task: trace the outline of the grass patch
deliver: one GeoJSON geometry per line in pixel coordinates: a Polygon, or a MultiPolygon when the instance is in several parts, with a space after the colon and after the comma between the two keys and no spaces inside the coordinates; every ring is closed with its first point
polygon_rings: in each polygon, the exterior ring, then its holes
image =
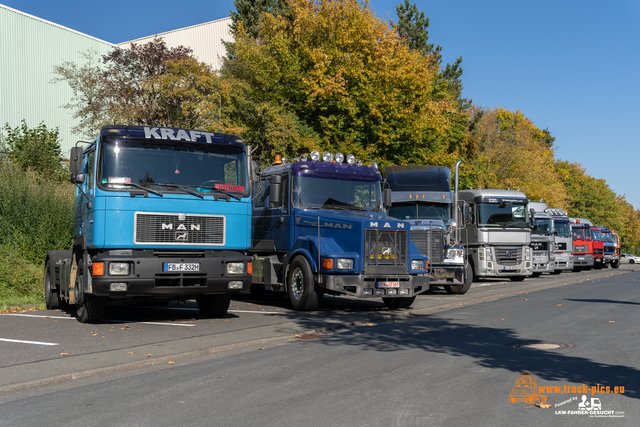
{"type": "Polygon", "coordinates": [[[40,308],[44,308],[43,266],[29,261],[21,257],[11,248],[4,246],[0,246],[0,311],[6,312],[12,309],[25,308],[27,309],[36,307],[40,308]]]}

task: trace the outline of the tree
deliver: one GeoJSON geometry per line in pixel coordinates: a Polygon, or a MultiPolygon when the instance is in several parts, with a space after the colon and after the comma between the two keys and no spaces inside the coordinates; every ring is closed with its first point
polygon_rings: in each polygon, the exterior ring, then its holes
{"type": "Polygon", "coordinates": [[[79,124],[72,129],[74,133],[89,137],[95,135],[104,124],[159,125],[171,126],[171,122],[167,122],[158,108],[160,99],[154,85],[150,84],[153,79],[167,73],[167,62],[191,57],[192,50],[183,46],[168,48],[162,39],[157,38],[143,45],[132,44],[131,50],[116,48],[102,57],[102,65],[98,64],[95,52],[88,51],[84,53],[86,62],[82,65],[66,61],[54,68],[55,76],[51,83],[68,82],[73,92],[72,101],[62,107],[74,110],[74,118],[79,119],[79,124]]]}
{"type": "Polygon", "coordinates": [[[474,170],[475,184],[487,188],[518,188],[533,200],[544,199],[548,206],[555,208],[568,208],[567,192],[561,178],[554,165],[554,151],[547,143],[549,136],[547,131],[542,131],[520,111],[513,112],[500,108],[493,110],[474,107],[472,111],[473,118],[470,133],[472,141],[469,145],[473,147],[466,159],[474,170]]]}
{"type": "Polygon", "coordinates": [[[29,128],[24,118],[21,125],[14,128],[10,127],[8,123],[4,125],[4,132],[0,134],[0,142],[7,159],[24,170],[31,169],[39,176],[46,179],[50,178],[58,181],[62,181],[68,178],[68,172],[63,165],[58,128],[51,130],[42,122],[36,128],[29,128]]]}
{"type": "MultiPolygon", "coordinates": [[[[235,46],[236,58],[224,71],[236,79],[246,83],[254,113],[245,115],[257,117],[258,111],[285,112],[298,126],[299,131],[313,139],[318,136],[320,148],[354,154],[363,159],[375,159],[382,164],[423,163],[431,153],[446,153],[450,149],[449,138],[456,108],[455,100],[446,94],[434,100],[433,87],[438,69],[431,60],[417,51],[412,51],[389,25],[376,17],[365,2],[361,3],[356,0],[343,0],[331,2],[291,0],[287,16],[263,13],[258,40],[247,33],[242,25],[238,27],[235,46]]],[[[266,148],[275,146],[277,141],[269,140],[260,145],[266,148]]],[[[298,147],[292,146],[292,155],[300,151],[298,147]]]]}

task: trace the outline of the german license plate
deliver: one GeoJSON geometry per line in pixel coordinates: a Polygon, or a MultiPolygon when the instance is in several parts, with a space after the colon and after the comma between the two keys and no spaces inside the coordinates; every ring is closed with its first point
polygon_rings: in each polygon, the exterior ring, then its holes
{"type": "Polygon", "coordinates": [[[577,259],[580,261],[584,261],[586,259],[583,257],[578,257],[577,259]]]}
{"type": "Polygon", "coordinates": [[[509,271],[516,270],[516,267],[514,266],[504,266],[503,269],[505,271],[509,271]]]}
{"type": "Polygon", "coordinates": [[[193,271],[199,271],[199,263],[164,263],[164,272],[172,272],[193,271]]]}
{"type": "Polygon", "coordinates": [[[387,281],[383,282],[376,282],[376,287],[379,288],[399,288],[400,286],[400,282],[398,281],[387,281]]]}

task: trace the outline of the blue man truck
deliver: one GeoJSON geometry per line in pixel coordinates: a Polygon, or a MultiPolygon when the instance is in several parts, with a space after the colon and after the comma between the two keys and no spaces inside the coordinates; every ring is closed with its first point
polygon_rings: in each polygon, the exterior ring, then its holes
{"type": "MultiPolygon", "coordinates": [[[[451,191],[451,170],[443,166],[391,166],[384,169],[385,177],[384,186],[392,191],[392,202],[389,212],[390,216],[411,222],[411,238],[422,254],[429,256],[429,286],[443,286],[447,293],[464,294],[471,288],[473,273],[464,248],[460,243],[456,232],[458,208],[454,202],[458,193],[456,184],[455,193],[451,191]]],[[[457,173],[460,162],[455,165],[457,173]]]]}
{"type": "Polygon", "coordinates": [[[219,133],[160,127],[115,125],[102,127],[99,137],[83,148],[77,144],[71,151],[70,165],[71,181],[77,184],[73,244],[72,250],[50,251],[46,257],[44,282],[46,306],[51,309],[66,305],[75,305],[78,320],[84,323],[100,322],[107,301],[142,301],[162,303],[172,300],[196,299],[200,311],[204,316],[219,317],[227,312],[231,294],[249,289],[251,282],[251,258],[245,254],[250,244],[250,188],[246,146],[239,137],[219,133]]]}
{"type": "Polygon", "coordinates": [[[319,152],[313,151],[309,160],[305,154],[291,162],[286,160],[266,168],[256,175],[252,219],[253,289],[287,293],[295,310],[314,310],[319,307],[325,294],[344,295],[360,298],[381,298],[390,309],[408,308],[417,295],[428,290],[427,258],[420,253],[410,239],[410,223],[389,217],[384,211],[381,187],[381,176],[376,166],[364,166],[351,155],[346,158],[341,154],[323,153],[321,161],[319,152]]]}

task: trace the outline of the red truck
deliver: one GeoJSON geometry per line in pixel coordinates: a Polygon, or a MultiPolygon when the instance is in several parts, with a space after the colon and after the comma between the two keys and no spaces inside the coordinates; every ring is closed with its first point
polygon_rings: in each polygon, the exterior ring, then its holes
{"type": "Polygon", "coordinates": [[[594,264],[594,250],[591,230],[592,224],[587,220],[576,218],[571,218],[571,231],[573,242],[572,254],[574,257],[574,264],[573,271],[576,272],[593,268],[594,264]]]}

